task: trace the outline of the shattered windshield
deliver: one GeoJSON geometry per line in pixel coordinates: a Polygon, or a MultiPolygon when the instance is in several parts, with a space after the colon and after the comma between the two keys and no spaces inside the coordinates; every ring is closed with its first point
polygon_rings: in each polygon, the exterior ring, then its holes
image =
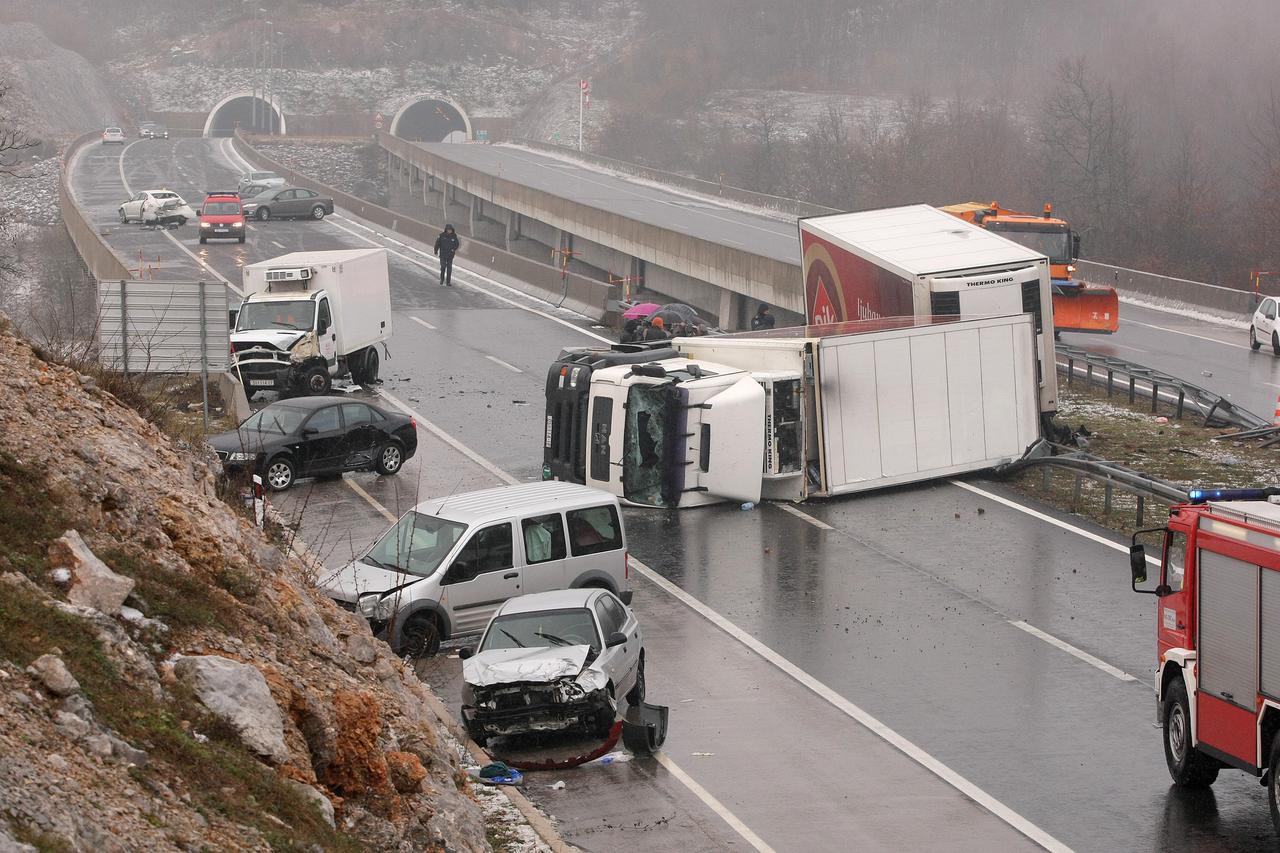
{"type": "Polygon", "coordinates": [[[374,544],[361,560],[378,567],[425,577],[432,575],[440,566],[467,529],[465,524],[411,511],[404,516],[374,544]]]}
{"type": "Polygon", "coordinates": [[[683,413],[680,388],[668,383],[659,385],[636,385],[629,388],[623,439],[623,477],[624,497],[637,503],[655,506],[676,506],[683,488],[683,467],[673,461],[679,448],[677,415],[683,413]]]}
{"type": "Polygon", "coordinates": [[[602,646],[593,618],[586,608],[513,614],[496,618],[486,633],[479,650],[522,648],[539,648],[580,645],[588,645],[597,654],[602,646]]]}

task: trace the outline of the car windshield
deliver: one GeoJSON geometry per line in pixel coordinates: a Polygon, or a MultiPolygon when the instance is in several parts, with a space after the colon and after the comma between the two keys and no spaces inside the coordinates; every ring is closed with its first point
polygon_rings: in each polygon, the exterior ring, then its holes
{"type": "Polygon", "coordinates": [[[424,577],[432,575],[440,566],[467,529],[465,524],[410,511],[377,540],[361,560],[378,567],[424,577]]]}
{"type": "Polygon", "coordinates": [[[206,215],[234,215],[240,213],[240,206],[238,202],[222,201],[218,202],[205,202],[202,213],[206,215]]]}
{"type": "Polygon", "coordinates": [[[239,428],[243,431],[252,431],[285,435],[293,434],[309,414],[309,410],[280,405],[266,407],[245,420],[239,428]]]}
{"type": "Polygon", "coordinates": [[[479,651],[518,648],[538,648],[579,645],[588,645],[596,653],[600,652],[601,644],[595,623],[589,611],[585,607],[514,614],[494,618],[480,646],[479,651]]]}
{"type": "Polygon", "coordinates": [[[243,305],[237,317],[237,331],[265,329],[307,330],[312,328],[315,305],[309,300],[288,300],[286,301],[248,302],[243,305]]]}

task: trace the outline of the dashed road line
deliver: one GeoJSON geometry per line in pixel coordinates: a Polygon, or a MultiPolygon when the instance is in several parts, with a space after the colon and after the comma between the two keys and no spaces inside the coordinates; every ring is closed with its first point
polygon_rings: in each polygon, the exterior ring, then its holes
{"type": "Polygon", "coordinates": [[[414,321],[428,329],[433,330],[437,330],[437,327],[425,320],[416,316],[410,316],[410,319],[414,321]]]}
{"type": "Polygon", "coordinates": [[[827,531],[832,531],[836,529],[828,524],[816,518],[801,511],[790,503],[782,502],[774,502],[775,506],[792,515],[819,529],[827,531]]]}
{"type": "Polygon", "coordinates": [[[1133,676],[1082,650],[1021,620],[1009,620],[1010,624],[1031,635],[1036,637],[1086,663],[1124,682],[1132,682],[1138,680],[1133,676]]]}
{"type": "Polygon", "coordinates": [[[509,363],[491,355],[484,355],[485,358],[515,373],[523,373],[523,370],[509,363]]]}

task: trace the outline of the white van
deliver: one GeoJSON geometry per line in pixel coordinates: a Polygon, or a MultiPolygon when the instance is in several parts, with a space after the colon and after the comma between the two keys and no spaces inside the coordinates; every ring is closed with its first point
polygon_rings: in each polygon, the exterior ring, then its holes
{"type": "Polygon", "coordinates": [[[434,653],[442,640],[481,632],[498,606],[510,598],[529,593],[580,587],[605,588],[629,604],[631,599],[627,545],[618,499],[606,492],[576,484],[552,481],[490,489],[424,501],[410,510],[360,557],[320,583],[323,591],[342,606],[368,617],[375,633],[387,640],[398,654],[414,656],[434,653]]]}

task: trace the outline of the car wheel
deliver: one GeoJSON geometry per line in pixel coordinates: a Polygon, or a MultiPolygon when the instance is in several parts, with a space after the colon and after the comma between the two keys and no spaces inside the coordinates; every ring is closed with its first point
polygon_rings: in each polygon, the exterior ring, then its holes
{"type": "Polygon", "coordinates": [[[207,240],[206,236],[202,234],[199,238],[199,243],[203,245],[204,244],[206,244],[207,240]]]}
{"type": "Polygon", "coordinates": [[[119,208],[119,214],[120,222],[124,224],[128,224],[128,218],[123,208],[119,208]]]}
{"type": "MultiPolygon", "coordinates": [[[[616,713],[607,708],[598,712],[591,726],[592,732],[595,736],[602,737],[607,737],[610,733],[616,720],[616,713]]],[[[613,689],[610,685],[609,690],[610,697],[613,697],[613,689]]]]}
{"type": "Polygon", "coordinates": [[[637,668],[635,683],[632,688],[627,694],[626,698],[628,703],[632,707],[638,707],[644,702],[646,689],[645,686],[645,657],[643,651],[641,652],[637,668]]]}
{"type": "Polygon", "coordinates": [[[260,221],[268,221],[271,215],[269,209],[265,207],[259,207],[254,216],[260,221]]]}
{"type": "Polygon", "coordinates": [[[311,211],[311,215],[314,220],[322,220],[326,214],[324,207],[320,205],[315,205],[311,211]]]}
{"type": "Polygon", "coordinates": [[[1164,736],[1164,747],[1168,769],[1176,785],[1187,788],[1205,788],[1216,780],[1220,767],[1217,761],[1196,750],[1192,742],[1190,708],[1185,686],[1180,675],[1170,685],[1162,704],[1162,716],[1164,736]]]}
{"type": "Polygon", "coordinates": [[[327,394],[331,388],[331,380],[327,368],[316,366],[307,370],[303,375],[301,385],[306,393],[315,396],[327,394]]]}
{"type": "Polygon", "coordinates": [[[402,630],[400,646],[396,653],[402,657],[414,658],[429,657],[438,653],[441,640],[439,626],[434,616],[424,614],[411,617],[402,630]]]}
{"type": "Polygon", "coordinates": [[[1255,326],[1254,328],[1251,324],[1249,331],[1249,341],[1251,349],[1255,351],[1259,350],[1261,346],[1261,342],[1257,339],[1255,326]]]}
{"type": "Polygon", "coordinates": [[[238,240],[239,244],[244,244],[246,239],[244,234],[240,234],[238,240]]]}
{"type": "MultiPolygon", "coordinates": [[[[468,723],[466,726],[468,737],[479,746],[484,749],[487,745],[487,737],[481,728],[468,723]]],[[[465,719],[464,715],[460,714],[459,719],[465,719]]]]}
{"type": "Polygon", "coordinates": [[[379,453],[376,464],[376,472],[381,475],[393,475],[399,471],[403,464],[404,459],[402,449],[397,442],[392,441],[383,446],[379,453]]]}
{"type": "Polygon", "coordinates": [[[1272,342],[1273,351],[1275,355],[1280,356],[1280,333],[1273,331],[1271,338],[1272,342]]]}
{"type": "Polygon", "coordinates": [[[276,457],[270,461],[265,470],[265,480],[272,491],[279,492],[286,490],[292,485],[295,475],[294,464],[286,457],[276,457]]]}

